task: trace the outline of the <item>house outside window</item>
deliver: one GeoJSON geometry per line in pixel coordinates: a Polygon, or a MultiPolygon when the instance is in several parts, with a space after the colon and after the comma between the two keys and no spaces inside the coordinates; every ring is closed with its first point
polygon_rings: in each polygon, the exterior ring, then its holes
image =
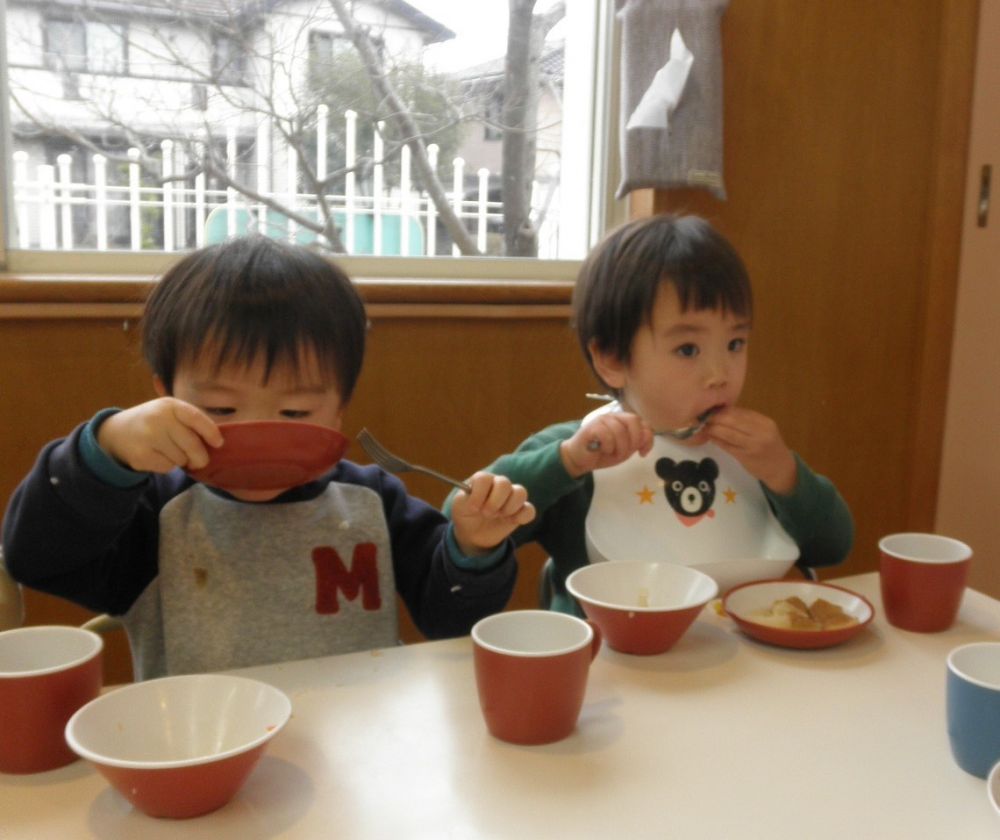
{"type": "MultiPolygon", "coordinates": [[[[531,129],[502,126],[502,78],[490,81],[496,95],[480,102],[463,88],[464,71],[485,58],[482,35],[464,33],[466,9],[448,3],[321,0],[291,4],[205,3],[200,0],[141,0],[126,7],[111,0],[91,0],[78,15],[51,16],[49,0],[7,0],[4,34],[10,99],[9,135],[1,141],[14,188],[5,193],[8,252],[131,249],[181,251],[235,234],[256,231],[352,256],[505,256],[501,156],[504,132],[529,136],[536,147],[534,178],[530,224],[537,227],[538,259],[579,259],[600,233],[606,174],[598,171],[607,155],[591,146],[606,137],[606,89],[594,87],[596,56],[605,56],[611,18],[611,0],[574,0],[546,49],[557,49],[574,68],[536,81],[553,95],[531,129]],[[369,46],[361,51],[331,9],[338,4],[349,11],[369,46]],[[467,40],[472,45],[463,63],[443,63],[438,56],[467,40]],[[314,84],[330,67],[338,88],[314,84]],[[112,217],[132,231],[105,228],[112,217]],[[562,134],[563,123],[575,125],[570,137],[562,134]],[[339,72],[345,60],[353,75],[339,72]]],[[[494,17],[495,59],[502,67],[508,0],[483,0],[471,17],[494,17]]]]}

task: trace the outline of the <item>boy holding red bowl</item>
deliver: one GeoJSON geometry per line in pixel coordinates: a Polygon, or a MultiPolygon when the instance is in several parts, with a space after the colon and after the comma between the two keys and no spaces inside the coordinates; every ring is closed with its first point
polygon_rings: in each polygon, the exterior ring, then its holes
{"type": "Polygon", "coordinates": [[[295,487],[225,491],[197,482],[183,470],[205,467],[211,451],[224,443],[217,423],[248,421],[306,422],[339,430],[363,362],[367,321],[362,300],[339,267],[309,251],[255,235],[194,251],[168,271],[153,290],[143,318],[143,347],[159,397],[126,410],[106,409],[62,439],[48,444],[12,498],[3,523],[3,550],[10,575],[26,585],[122,618],[131,644],[136,678],[219,670],[391,645],[398,642],[395,592],[400,594],[420,630],[430,637],[462,635],[480,618],[504,608],[511,594],[516,571],[510,533],[535,515],[523,488],[483,471],[470,477],[471,492],[457,496],[451,523],[434,508],[408,495],[401,481],[378,468],[341,461],[316,480],[295,487]]]}

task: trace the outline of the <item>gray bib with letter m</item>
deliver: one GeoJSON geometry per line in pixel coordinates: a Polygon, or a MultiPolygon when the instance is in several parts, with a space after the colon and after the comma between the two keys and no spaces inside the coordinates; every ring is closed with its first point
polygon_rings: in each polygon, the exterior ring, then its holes
{"type": "Polygon", "coordinates": [[[396,597],[388,531],[380,496],[365,486],[333,483],[313,500],[280,504],[252,504],[221,497],[198,483],[172,500],[160,511],[159,574],[125,615],[138,680],[171,674],[213,671],[394,645],[398,639],[396,597]]]}

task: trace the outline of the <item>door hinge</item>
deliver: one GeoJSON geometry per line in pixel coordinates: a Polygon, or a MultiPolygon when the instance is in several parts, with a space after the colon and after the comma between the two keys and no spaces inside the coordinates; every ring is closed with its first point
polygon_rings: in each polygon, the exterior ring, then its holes
{"type": "Polygon", "coordinates": [[[991,165],[987,164],[981,168],[979,193],[977,211],[977,226],[983,228],[987,226],[990,200],[991,172],[991,165]]]}

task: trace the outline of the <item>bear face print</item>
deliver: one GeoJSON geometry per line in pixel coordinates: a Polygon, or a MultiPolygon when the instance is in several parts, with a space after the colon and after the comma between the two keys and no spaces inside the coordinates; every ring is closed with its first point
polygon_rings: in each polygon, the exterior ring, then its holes
{"type": "Polygon", "coordinates": [[[719,474],[719,467],[712,458],[704,458],[700,462],[690,461],[677,462],[666,457],[657,460],[655,466],[656,474],[663,480],[666,499],[673,510],[681,517],[688,519],[697,519],[710,512],[715,496],[715,480],[719,474]]]}

